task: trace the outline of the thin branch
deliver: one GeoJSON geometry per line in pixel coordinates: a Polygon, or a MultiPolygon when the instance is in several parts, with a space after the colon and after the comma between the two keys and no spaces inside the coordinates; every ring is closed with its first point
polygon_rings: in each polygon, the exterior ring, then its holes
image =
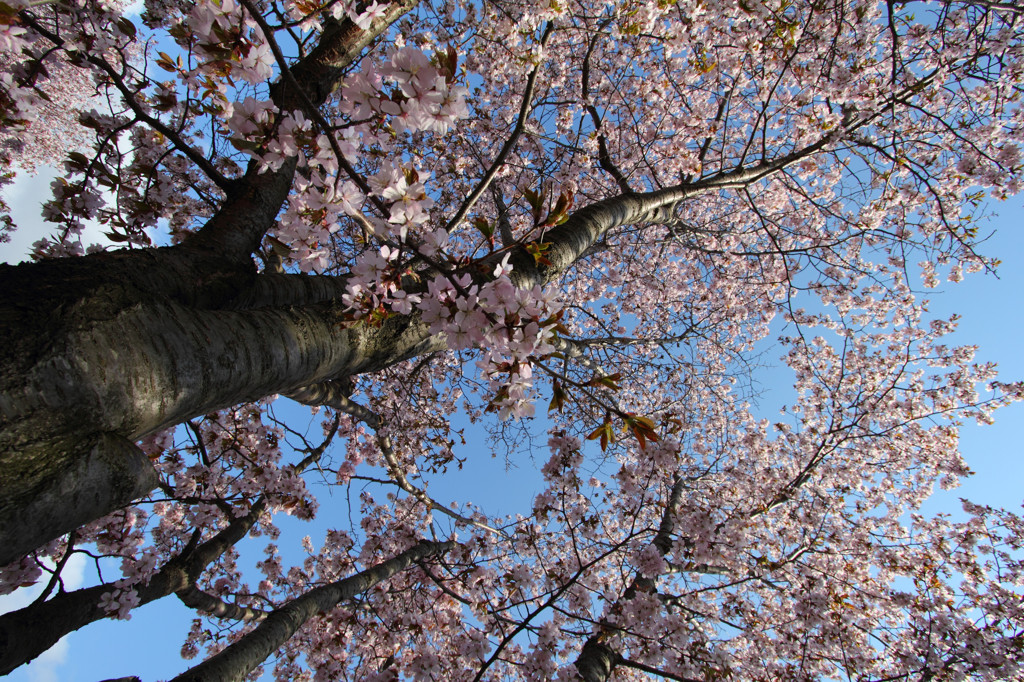
{"type": "MultiPolygon", "coordinates": [[[[209,160],[190,145],[174,130],[158,119],[148,114],[135,99],[135,94],[124,83],[120,74],[106,61],[95,56],[87,55],[86,60],[102,71],[110,78],[113,85],[121,94],[125,103],[132,111],[137,119],[163,135],[173,143],[175,147],[199,168],[227,195],[234,191],[235,183],[221,174],[209,160]]],[[[19,16],[25,24],[54,44],[63,47],[64,41],[59,36],[47,30],[29,14],[23,12],[19,16]]]]}
{"type": "MultiPolygon", "coordinates": [[[[531,102],[540,70],[542,64],[538,64],[531,72],[528,78],[516,124],[511,134],[486,173],[472,193],[468,196],[446,225],[445,230],[450,233],[458,226],[489,186],[508,155],[514,147],[525,128],[525,124],[531,108],[531,102]]],[[[554,27],[553,22],[548,22],[540,42],[541,47],[545,47],[554,27]]]]}
{"type": "Polygon", "coordinates": [[[676,675],[623,657],[620,654],[617,659],[617,664],[661,677],[670,680],[681,682],[704,682],[704,680],[676,675]]]}
{"type": "Polygon", "coordinates": [[[61,584],[61,591],[64,592],[63,583],[61,580],[61,573],[72,555],[77,535],[77,531],[73,531],[68,535],[67,544],[67,548],[60,560],[56,565],[50,580],[44,589],[37,598],[33,601],[32,606],[44,602],[57,584],[61,584]]]}
{"type": "Polygon", "coordinates": [[[457,513],[429,496],[425,491],[413,485],[408,479],[404,472],[388,436],[380,433],[383,423],[381,417],[369,408],[351,400],[348,396],[351,392],[351,385],[346,387],[342,381],[334,380],[303,388],[289,394],[288,397],[304,404],[326,406],[348,414],[363,422],[377,433],[377,441],[386,463],[391,478],[401,489],[418,499],[429,508],[440,512],[463,524],[474,526],[501,536],[505,536],[504,532],[479,521],[474,520],[457,513]]]}

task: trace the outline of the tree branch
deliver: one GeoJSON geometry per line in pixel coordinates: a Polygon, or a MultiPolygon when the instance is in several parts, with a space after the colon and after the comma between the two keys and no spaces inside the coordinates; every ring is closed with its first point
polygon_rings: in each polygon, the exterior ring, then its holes
{"type": "MultiPolygon", "coordinates": [[[[136,100],[134,94],[124,83],[119,74],[106,60],[87,54],[86,60],[107,75],[116,89],[120,92],[126,105],[131,109],[137,119],[168,138],[178,150],[200,169],[227,195],[233,190],[233,182],[220,173],[209,160],[182,138],[177,131],[147,113],[136,100]]],[[[64,46],[64,40],[44,27],[28,13],[22,12],[19,16],[24,23],[56,46],[64,46]]]]}
{"type": "MultiPolygon", "coordinates": [[[[448,222],[445,227],[447,232],[452,232],[465,217],[489,186],[518,140],[525,128],[525,123],[531,108],[532,98],[541,66],[539,63],[530,73],[523,96],[516,124],[511,134],[477,186],[473,191],[463,202],[452,218],[448,222]]],[[[540,42],[541,47],[545,47],[554,27],[553,22],[548,22],[540,42]]]]}
{"type": "Polygon", "coordinates": [[[398,555],[350,577],[313,589],[269,614],[257,628],[216,655],[175,678],[172,682],[223,682],[241,680],[285,643],[302,625],[319,613],[331,610],[338,605],[368,590],[418,562],[444,554],[455,546],[454,541],[434,542],[425,540],[398,555]]]}
{"type": "Polygon", "coordinates": [[[352,391],[351,384],[341,380],[331,380],[290,393],[286,396],[304,404],[326,406],[346,413],[364,422],[377,433],[377,440],[392,480],[403,490],[419,500],[430,509],[438,511],[463,524],[474,526],[495,534],[505,536],[503,532],[488,525],[461,515],[431,497],[427,493],[410,482],[404,472],[388,436],[380,433],[383,423],[380,416],[367,407],[353,401],[349,397],[352,391]]]}
{"type": "Polygon", "coordinates": [[[227,603],[199,589],[194,584],[175,593],[185,605],[213,616],[224,619],[244,621],[261,621],[268,615],[267,611],[227,603]]]}
{"type": "MultiPolygon", "coordinates": [[[[0,616],[0,675],[6,674],[17,667],[34,659],[55,644],[65,635],[98,620],[109,617],[108,613],[98,606],[103,595],[115,588],[105,584],[58,594],[48,601],[32,605],[0,616]]],[[[194,547],[188,546],[153,575],[148,583],[137,588],[140,606],[189,587],[201,574],[203,569],[246,535],[261,514],[265,504],[262,498],[253,504],[248,514],[234,519],[223,529],[208,540],[194,547]]]]}
{"type": "MultiPolygon", "coordinates": [[[[615,666],[624,661],[614,646],[622,629],[604,619],[599,625],[599,630],[587,640],[574,664],[583,680],[587,682],[604,682],[609,679],[615,666]]],[[[677,475],[674,481],[656,534],[651,543],[663,558],[670,551],[672,544],[672,536],[674,525],[674,516],[681,502],[686,480],[677,475]]],[[[656,584],[654,579],[637,573],[620,599],[613,607],[613,612],[618,609],[621,601],[628,601],[635,597],[638,592],[656,592],[656,584]]]]}
{"type": "MultiPolygon", "coordinates": [[[[290,190],[298,158],[292,156],[276,171],[259,172],[259,164],[252,160],[244,177],[237,181],[236,190],[224,203],[219,211],[196,233],[186,240],[185,244],[214,250],[231,260],[247,260],[259,246],[264,234],[273,224],[290,190]]],[[[318,107],[325,103],[338,86],[346,68],[383,32],[416,4],[416,0],[401,0],[388,5],[384,15],[374,20],[368,29],[362,30],[348,19],[328,25],[315,49],[288,70],[285,76],[271,87],[271,98],[282,112],[318,107]]]]}

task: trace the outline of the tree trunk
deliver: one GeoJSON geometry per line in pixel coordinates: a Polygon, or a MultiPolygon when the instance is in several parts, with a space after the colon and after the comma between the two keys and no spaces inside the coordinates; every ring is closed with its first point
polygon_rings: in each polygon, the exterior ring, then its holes
{"type": "MultiPolygon", "coordinates": [[[[207,226],[182,246],[90,256],[68,261],[0,267],[0,289],[8,294],[0,309],[0,425],[0,566],[145,494],[154,485],[154,475],[131,441],[204,413],[277,393],[286,393],[333,378],[378,370],[419,354],[445,348],[444,338],[432,338],[418,314],[390,317],[379,327],[347,321],[337,293],[344,290],[343,279],[307,277],[324,283],[302,285],[294,275],[256,275],[247,249],[259,248],[252,213],[271,223],[290,185],[290,173],[274,182],[257,174],[258,185],[247,184],[250,173],[207,226]],[[256,185],[279,195],[272,203],[252,195],[256,185]],[[231,215],[238,230],[250,237],[230,237],[231,215]],[[101,456],[98,444],[117,444],[101,456]],[[75,499],[78,510],[56,500],[75,499]]],[[[523,244],[510,252],[513,284],[525,288],[553,282],[612,229],[621,225],[669,221],[677,204],[704,191],[743,186],[759,180],[801,157],[796,151],[778,161],[648,193],[623,195],[582,207],[546,235],[548,265],[539,266],[523,244]]],[[[315,88],[327,87],[315,68],[295,68],[315,88]]],[[[306,64],[324,56],[319,50],[309,54],[306,64]]],[[[328,60],[321,71],[338,71],[328,60]]],[[[497,253],[481,263],[500,260],[497,253]]]]}
{"type": "MultiPolygon", "coordinates": [[[[177,247],[97,255],[77,259],[0,268],[0,331],[0,549],[0,565],[6,564],[54,538],[129,503],[153,489],[155,473],[130,441],[204,412],[328,377],[330,365],[357,364],[386,343],[362,348],[363,334],[339,330],[337,312],[329,309],[283,310],[242,315],[217,311],[250,287],[255,277],[251,256],[276,218],[292,184],[296,159],[290,159],[276,172],[260,173],[253,162],[244,177],[235,181],[219,211],[183,245],[177,247]],[[257,376],[241,377],[246,370],[278,376],[295,371],[279,389],[257,376]],[[341,331],[338,352],[316,357],[325,344],[336,342],[334,331],[341,331]],[[251,337],[273,329],[268,344],[251,337]],[[236,380],[218,390],[218,380],[233,374],[236,380]]],[[[331,23],[314,49],[271,88],[271,96],[282,112],[321,106],[335,90],[345,69],[390,25],[415,5],[415,0],[394,2],[364,31],[348,20],[331,23]]],[[[51,39],[60,48],[60,36],[51,39]]]]}
{"type": "MultiPolygon", "coordinates": [[[[10,294],[0,307],[6,337],[0,344],[0,564],[8,563],[43,543],[144,495],[156,481],[140,452],[129,442],[201,414],[275,393],[284,393],[335,377],[378,370],[411,357],[445,347],[444,338],[432,338],[417,314],[389,317],[380,328],[347,321],[340,304],[332,301],[231,310],[235,301],[263,302],[268,296],[262,277],[242,267],[209,270],[198,284],[180,281],[192,261],[203,262],[190,248],[180,248],[77,259],[81,264],[47,263],[0,267],[0,288],[10,294]],[[77,510],[56,502],[70,495],[81,503],[77,510]],[[99,444],[118,445],[100,455],[99,444]]],[[[514,279],[519,286],[542,284],[556,278],[611,227],[639,220],[687,196],[677,190],[619,198],[584,208],[550,234],[552,266],[539,269],[523,248],[516,249],[514,279]]],[[[290,296],[310,295],[315,302],[341,286],[289,287],[290,296]]]]}
{"type": "MultiPolygon", "coordinates": [[[[609,679],[613,671],[623,660],[618,648],[620,641],[620,630],[612,623],[605,621],[599,623],[599,630],[585,642],[577,659],[574,664],[583,682],[604,682],[609,679]]],[[[684,479],[677,476],[669,493],[669,497],[659,524],[659,528],[651,544],[663,558],[669,553],[673,543],[674,516],[681,502],[684,491],[684,479]]],[[[640,592],[653,593],[657,590],[656,578],[644,576],[637,573],[621,597],[612,608],[616,610],[624,603],[632,599],[640,592]]]]}
{"type": "Polygon", "coordinates": [[[618,655],[613,649],[600,642],[595,638],[591,638],[585,644],[578,658],[574,664],[580,676],[584,682],[604,682],[609,679],[617,663],[618,655]]]}
{"type": "MultiPolygon", "coordinates": [[[[42,543],[135,500],[156,486],[155,472],[132,441],[201,414],[336,377],[376,370],[420,353],[443,347],[443,341],[430,339],[426,325],[416,316],[391,318],[379,328],[347,323],[338,304],[330,303],[239,311],[198,309],[135,291],[116,291],[98,281],[85,296],[69,305],[50,302],[62,315],[53,315],[32,335],[16,324],[5,326],[11,337],[2,340],[0,387],[0,454],[0,564],[8,563],[42,543]]],[[[37,301],[9,300],[4,310],[24,304],[40,307],[37,301]]],[[[0,288],[8,280],[0,270],[0,288]]]]}

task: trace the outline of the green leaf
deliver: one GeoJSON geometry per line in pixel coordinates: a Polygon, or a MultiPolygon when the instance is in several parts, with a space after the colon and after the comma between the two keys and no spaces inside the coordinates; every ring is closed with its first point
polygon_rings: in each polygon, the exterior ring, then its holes
{"type": "Polygon", "coordinates": [[[574,195],[572,191],[565,191],[560,194],[556,202],[555,206],[551,211],[545,221],[545,224],[552,225],[556,225],[564,223],[568,218],[568,212],[572,207],[574,195]]]}
{"type": "Polygon", "coordinates": [[[494,228],[487,219],[480,217],[474,217],[471,223],[482,233],[485,238],[490,239],[494,236],[494,228]]]}
{"type": "Polygon", "coordinates": [[[659,438],[655,431],[655,425],[652,419],[627,412],[623,419],[623,430],[631,433],[637,440],[640,446],[641,450],[645,450],[647,441],[658,442],[659,438]]]}
{"type": "Polygon", "coordinates": [[[177,65],[174,59],[164,52],[160,51],[158,55],[157,65],[165,71],[173,72],[177,71],[177,65]]]}
{"type": "Polygon", "coordinates": [[[528,189],[524,191],[524,195],[531,207],[533,221],[535,226],[541,225],[541,217],[544,207],[544,202],[542,189],[537,192],[528,189]]]}
{"type": "Polygon", "coordinates": [[[595,377],[589,380],[586,385],[596,387],[604,387],[613,390],[621,390],[621,388],[618,384],[621,380],[621,373],[616,373],[614,374],[605,376],[595,377]]]}
{"type": "Polygon", "coordinates": [[[70,152],[67,157],[70,164],[77,169],[84,170],[89,164],[89,159],[83,154],[79,152],[70,152]]]}
{"type": "Polygon", "coordinates": [[[541,266],[539,265],[552,266],[551,262],[547,257],[542,254],[550,248],[551,243],[535,242],[527,243],[525,247],[529,255],[533,256],[536,265],[541,266]]]}

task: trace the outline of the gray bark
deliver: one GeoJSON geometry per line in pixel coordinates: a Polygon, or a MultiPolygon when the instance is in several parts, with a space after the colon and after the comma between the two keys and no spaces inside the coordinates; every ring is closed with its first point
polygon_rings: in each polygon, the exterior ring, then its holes
{"type": "MultiPolygon", "coordinates": [[[[445,348],[444,338],[431,336],[418,314],[390,317],[380,328],[346,322],[340,304],[324,298],[342,289],[335,279],[302,287],[291,277],[273,274],[267,279],[287,285],[285,299],[321,301],[302,305],[275,305],[239,310],[229,301],[217,307],[213,296],[192,290],[185,303],[136,289],[130,268],[120,265],[127,274],[119,282],[83,277],[85,295],[77,299],[60,278],[32,286],[57,290],[60,315],[48,314],[35,303],[35,316],[24,314],[22,300],[13,300],[0,311],[0,318],[21,318],[22,326],[42,327],[28,333],[12,324],[10,343],[0,346],[3,371],[0,396],[0,519],[30,517],[20,510],[41,508],[32,501],[60,488],[59,473],[78,457],[77,443],[116,433],[131,441],[201,414],[275,393],[288,393],[337,377],[375,371],[412,357],[445,348]]],[[[715,182],[618,197],[582,208],[547,235],[549,266],[538,266],[524,247],[513,250],[513,281],[522,288],[554,281],[610,230],[621,225],[663,219],[667,211],[696,192],[747,179],[731,173],[715,182]]],[[[10,524],[0,522],[0,565],[82,524],[82,515],[65,515],[57,508],[44,526],[26,528],[16,540],[10,524]]],[[[119,507],[117,500],[139,496],[152,479],[140,473],[139,483],[123,496],[110,498],[110,507],[91,511],[97,517],[119,507]]],[[[0,269],[0,280],[30,281],[38,266],[24,264],[17,269],[0,269]]],[[[235,301],[268,301],[267,285],[239,291],[235,301]]],[[[159,288],[159,280],[147,272],[144,288],[159,288]]],[[[186,286],[169,280],[167,287],[174,292],[186,286]]],[[[207,276],[223,288],[216,271],[207,276]]]]}
{"type": "Polygon", "coordinates": [[[417,562],[443,554],[454,547],[454,542],[440,542],[422,541],[410,549],[373,567],[337,582],[316,588],[271,613],[251,632],[216,655],[175,678],[172,682],[218,682],[239,681],[276,651],[301,627],[315,615],[327,611],[382,582],[417,562]]]}
{"type": "MultiPolygon", "coordinates": [[[[36,303],[33,317],[21,309],[30,304],[18,299],[0,307],[0,318],[18,319],[8,344],[0,344],[0,389],[0,519],[13,518],[22,509],[39,509],[32,501],[60,487],[59,473],[79,456],[76,444],[103,434],[119,434],[130,441],[208,412],[275,393],[289,393],[336,377],[372,372],[420,354],[445,349],[443,337],[433,337],[417,314],[389,317],[380,328],[347,322],[339,303],[323,299],[343,289],[333,278],[303,287],[292,277],[272,273],[267,279],[284,284],[286,301],[320,301],[301,305],[270,305],[239,310],[230,300],[214,306],[220,297],[192,288],[185,303],[150,293],[160,282],[152,273],[139,276],[148,291],[136,289],[130,267],[120,282],[84,277],[84,296],[76,299],[66,280],[45,280],[35,288],[55,291],[60,314],[49,314],[36,303]]],[[[615,226],[664,220],[678,203],[699,192],[750,182],[769,172],[759,168],[655,192],[616,197],[580,209],[547,235],[549,266],[538,266],[523,246],[512,251],[513,283],[523,288],[553,282],[615,226]]],[[[60,519],[59,508],[45,526],[27,529],[16,542],[9,524],[0,525],[0,565],[82,524],[81,514],[60,519]]],[[[272,298],[260,275],[233,299],[258,304],[272,298]]],[[[31,281],[38,265],[24,265],[16,273],[0,267],[0,280],[31,281]]],[[[223,290],[222,277],[214,270],[206,277],[223,290]]],[[[146,474],[132,490],[136,496],[149,482],[146,474]]],[[[186,285],[168,280],[170,291],[188,290],[186,285]]],[[[172,262],[180,253],[167,250],[164,257],[172,262]]],[[[240,277],[237,270],[228,272],[235,283],[240,277]]]]}
{"type": "Polygon", "coordinates": [[[584,682],[604,682],[609,679],[618,662],[618,654],[611,648],[595,638],[591,638],[585,644],[578,659],[574,664],[580,676],[584,682]]]}
{"type": "MultiPolygon", "coordinates": [[[[4,537],[0,565],[38,547],[40,537],[56,537],[130,503],[153,489],[158,483],[156,473],[145,454],[131,441],[115,433],[93,432],[70,444],[66,453],[66,464],[54,471],[44,472],[46,484],[5,490],[0,503],[0,537],[4,537]]],[[[23,475],[15,484],[31,479],[29,475],[23,475]]],[[[25,463],[34,464],[37,460],[25,463]]]]}
{"type": "Polygon", "coordinates": [[[231,604],[223,601],[214,596],[200,590],[193,585],[176,593],[182,603],[189,607],[221,619],[246,621],[251,620],[259,621],[266,617],[267,611],[231,604]]]}
{"type": "MultiPolygon", "coordinates": [[[[383,344],[364,344],[366,334],[352,333],[340,341],[339,352],[315,359],[318,343],[307,343],[326,324],[316,316],[338,322],[337,312],[319,309],[233,316],[221,310],[251,288],[256,276],[250,257],[277,216],[291,186],[296,163],[294,158],[276,172],[259,174],[254,163],[229,193],[218,213],[194,236],[178,247],[0,268],[0,330],[0,548],[0,564],[6,564],[46,542],[137,499],[155,486],[155,474],[124,441],[136,439],[193,415],[278,391],[265,381],[231,382],[229,390],[217,391],[215,385],[235,368],[262,373],[286,356],[285,367],[298,371],[292,388],[327,377],[318,373],[331,364],[373,364],[368,358],[383,344]],[[252,338],[276,323],[282,326],[272,336],[279,347],[267,354],[268,345],[252,338]],[[75,499],[87,502],[80,511],[52,503],[73,487],[75,499]],[[119,443],[100,457],[95,443],[119,443]],[[200,395],[210,388],[216,395],[211,402],[200,395]]],[[[284,111],[322,105],[336,88],[344,70],[382,32],[416,3],[407,0],[393,4],[365,32],[348,20],[332,23],[309,55],[290,69],[290,76],[271,88],[274,101],[284,111]]]]}
{"type": "MultiPolygon", "coordinates": [[[[290,190],[294,162],[274,173],[258,174],[253,166],[229,193],[220,210],[198,233],[178,247],[85,257],[69,262],[0,267],[0,326],[4,335],[0,340],[0,564],[7,563],[46,542],[143,495],[155,479],[133,449],[123,444],[198,415],[275,393],[290,393],[337,377],[375,371],[414,356],[445,348],[444,338],[432,338],[418,315],[390,317],[380,328],[347,324],[337,299],[344,280],[255,273],[250,259],[290,190]],[[89,501],[80,511],[52,503],[74,487],[74,498],[89,501]],[[79,462],[99,442],[121,443],[105,455],[79,462]],[[89,492],[90,486],[111,486],[110,492],[89,492]]],[[[677,204],[700,192],[746,186],[817,149],[813,146],[774,161],[654,192],[619,196],[581,208],[546,235],[550,265],[538,266],[523,246],[512,250],[513,283],[524,288],[553,282],[616,226],[668,220],[677,204]]],[[[395,5],[366,32],[345,21],[329,26],[317,47],[271,90],[283,110],[322,104],[336,86],[342,71],[376,35],[415,4],[409,0],[395,5]]]]}

